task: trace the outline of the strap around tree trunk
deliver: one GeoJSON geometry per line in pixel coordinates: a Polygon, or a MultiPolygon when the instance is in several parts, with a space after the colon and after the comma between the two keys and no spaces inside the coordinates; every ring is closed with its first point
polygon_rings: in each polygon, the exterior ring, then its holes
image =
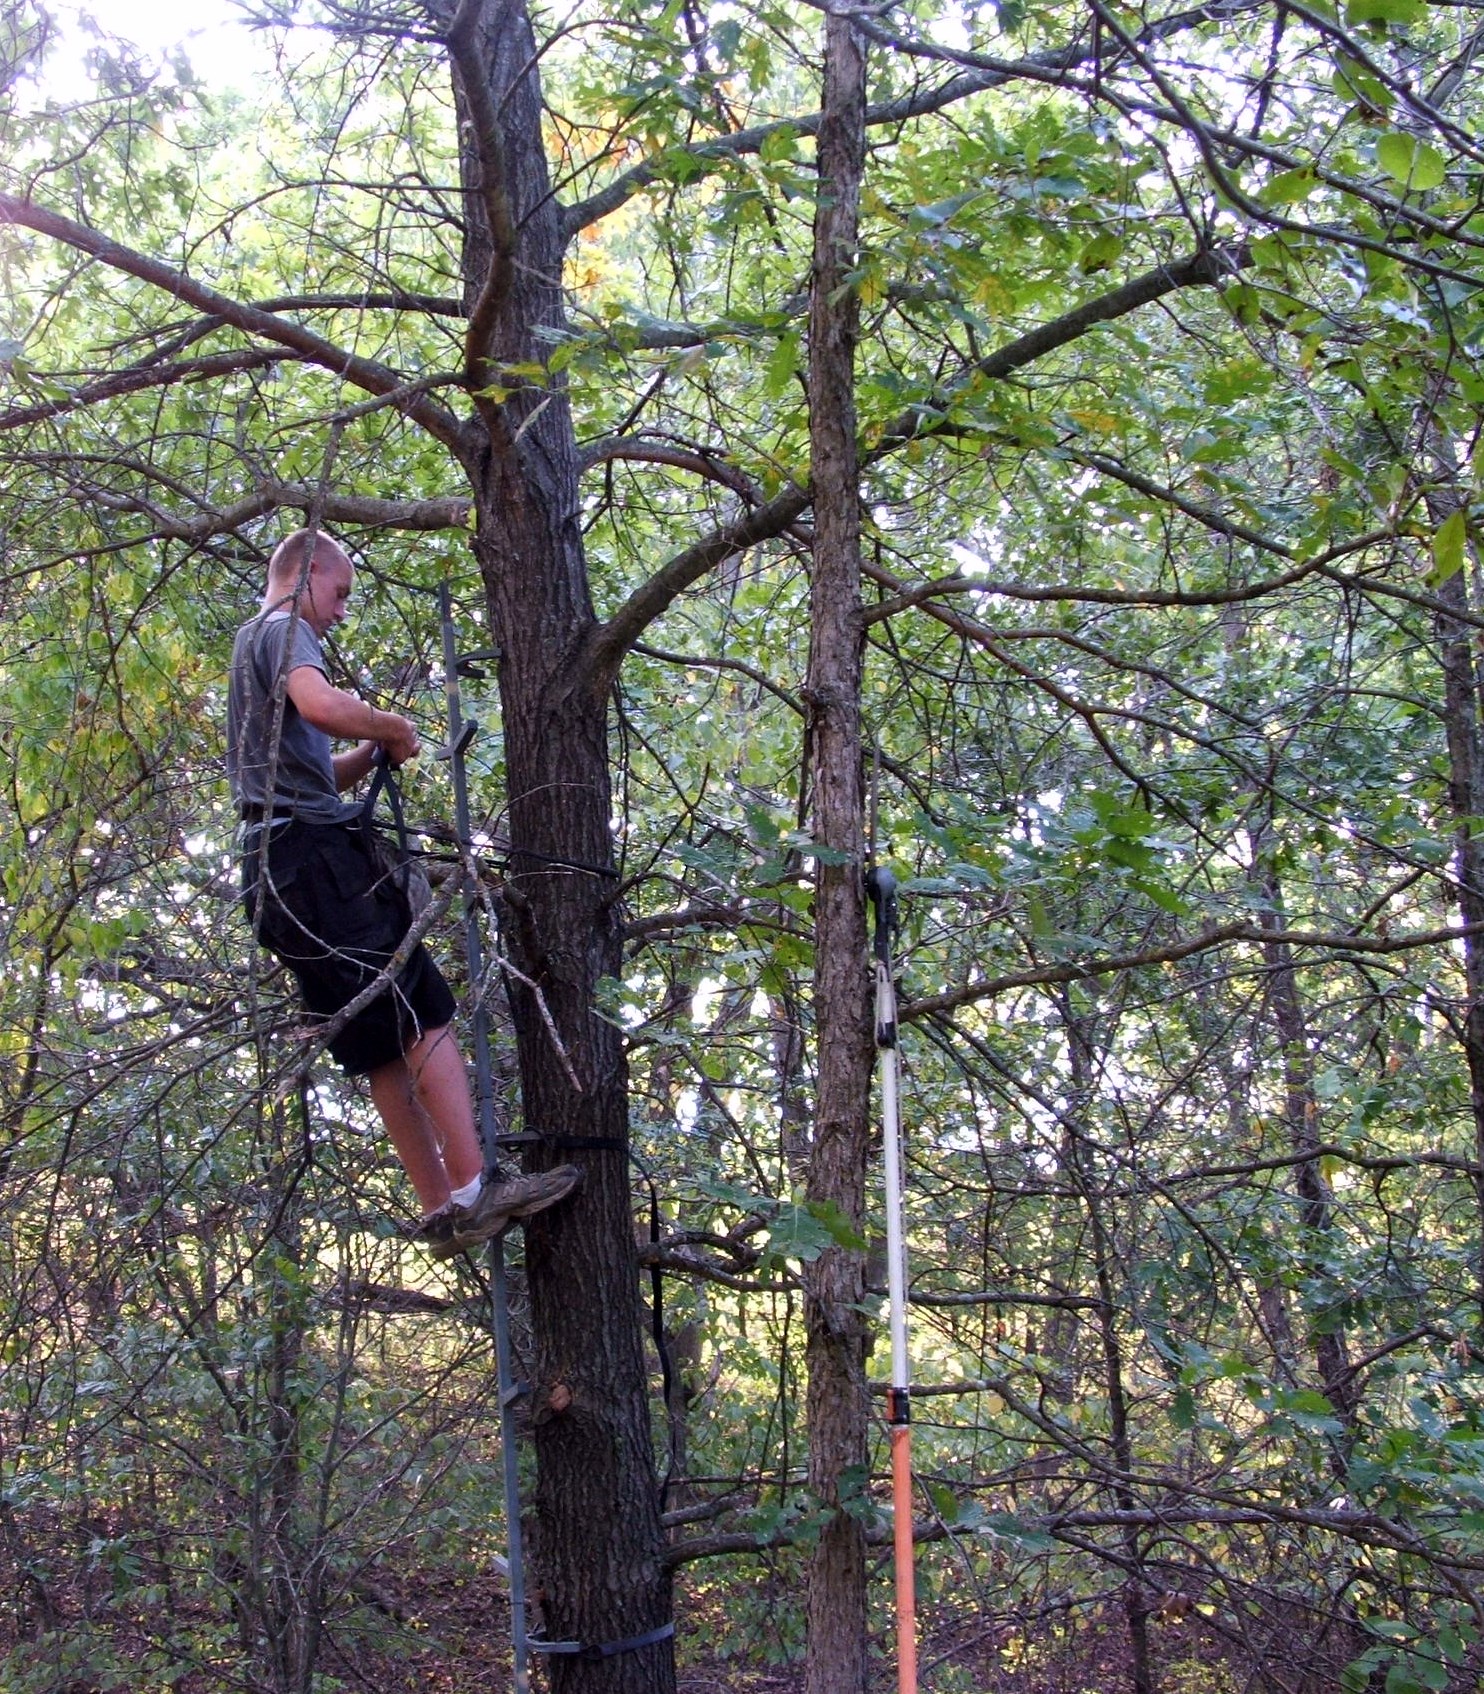
{"type": "Polygon", "coordinates": [[[676,1625],[672,1621],[641,1634],[613,1642],[598,1644],[544,1641],[534,1637],[528,1637],[527,1644],[531,1651],[552,1656],[569,1656],[588,1661],[600,1661],[609,1657],[640,1650],[673,1637],[676,1625]]]}

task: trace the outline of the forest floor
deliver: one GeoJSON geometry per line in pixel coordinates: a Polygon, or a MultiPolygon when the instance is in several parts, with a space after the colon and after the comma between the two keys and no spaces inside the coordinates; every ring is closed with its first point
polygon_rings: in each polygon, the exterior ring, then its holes
{"type": "MultiPolygon", "coordinates": [[[[380,1571],[325,1620],[317,1685],[351,1694],[497,1694],[510,1686],[511,1658],[505,1583],[489,1566],[470,1570],[438,1560],[380,1571]]],[[[0,1548],[0,1694],[110,1694],[119,1689],[205,1694],[240,1686],[241,1649],[229,1620],[174,1614],[174,1637],[219,1642],[214,1664],[166,1666],[159,1652],[163,1620],[157,1603],[131,1607],[129,1589],[105,1597],[50,1591],[52,1634],[38,1637],[17,1573],[0,1548]]],[[[1005,1641],[968,1605],[931,1618],[922,1643],[923,1689],[934,1694],[1086,1694],[1129,1687],[1126,1635],[1119,1618],[1108,1611],[1083,1616],[1072,1631],[1053,1626],[1033,1641],[1005,1641]]],[[[802,1694],[804,1675],[797,1644],[778,1634],[792,1614],[780,1575],[761,1568],[745,1588],[734,1577],[678,1594],[678,1694],[802,1694]]],[[[1155,1630],[1160,1685],[1166,1694],[1232,1694],[1242,1684],[1227,1668],[1221,1649],[1189,1617],[1164,1623],[1155,1630]]],[[[894,1686],[889,1639],[882,1638],[881,1689],[894,1686]]]]}
{"type": "MultiPolygon", "coordinates": [[[[343,1633],[335,1632],[323,1669],[344,1679],[345,1688],[377,1694],[485,1694],[508,1687],[510,1656],[503,1582],[492,1574],[473,1579],[430,1581],[423,1574],[395,1604],[403,1619],[394,1642],[385,1631],[376,1631],[355,1649],[343,1633]]],[[[1089,1617],[1084,1627],[1036,1651],[1002,1652],[997,1638],[986,1636],[971,1613],[943,1620],[944,1628],[923,1641],[924,1688],[978,1694],[1080,1694],[1130,1686],[1124,1629],[1115,1617],[1089,1617]]],[[[678,1607],[679,1641],[677,1694],[803,1694],[803,1663],[760,1663],[778,1647],[724,1656],[708,1650],[728,1629],[721,1612],[734,1622],[739,1595],[720,1586],[704,1596],[682,1596],[678,1607]]],[[[1220,1655],[1186,1623],[1160,1630],[1165,1689],[1176,1694],[1223,1694],[1239,1685],[1226,1679],[1220,1655]]],[[[894,1674],[884,1662],[879,1686],[895,1686],[894,1674]]]]}

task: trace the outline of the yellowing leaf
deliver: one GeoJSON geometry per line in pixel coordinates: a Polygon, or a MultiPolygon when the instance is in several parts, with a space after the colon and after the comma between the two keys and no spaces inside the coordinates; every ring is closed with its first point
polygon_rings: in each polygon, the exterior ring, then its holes
{"type": "Polygon", "coordinates": [[[1014,295],[997,275],[989,274],[980,279],[973,292],[973,300],[992,317],[1007,317],[1014,307],[1014,295]]]}
{"type": "Polygon", "coordinates": [[[1116,432],[1121,426],[1122,420],[1116,415],[1104,410],[1091,408],[1076,408],[1069,410],[1068,415],[1085,431],[1095,434],[1108,434],[1116,432]]]}

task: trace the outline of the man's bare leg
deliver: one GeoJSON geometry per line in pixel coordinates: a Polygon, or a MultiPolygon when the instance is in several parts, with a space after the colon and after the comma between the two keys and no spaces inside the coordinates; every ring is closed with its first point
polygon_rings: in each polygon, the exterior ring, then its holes
{"type": "Polygon", "coordinates": [[[483,1166],[464,1061],[450,1030],[444,1028],[427,1032],[409,1048],[404,1058],[373,1070],[368,1078],[373,1101],[396,1151],[416,1191],[426,1216],[438,1211],[449,1202],[451,1192],[479,1179],[483,1166]]]}
{"type": "Polygon", "coordinates": [[[409,1049],[404,1059],[372,1072],[369,1079],[374,1102],[423,1205],[424,1221],[416,1236],[435,1259],[445,1259],[502,1233],[512,1222],[532,1216],[574,1193],[583,1180],[581,1170],[569,1165],[476,1188],[483,1167],[465,1064],[449,1029],[431,1030],[409,1049]],[[458,1194],[449,1217],[437,1217],[458,1194]]]}
{"type": "Polygon", "coordinates": [[[467,1068],[452,1031],[448,1026],[427,1032],[407,1050],[405,1058],[413,1079],[417,1100],[439,1137],[450,1188],[456,1190],[482,1177],[485,1162],[476,1128],[467,1068]]]}

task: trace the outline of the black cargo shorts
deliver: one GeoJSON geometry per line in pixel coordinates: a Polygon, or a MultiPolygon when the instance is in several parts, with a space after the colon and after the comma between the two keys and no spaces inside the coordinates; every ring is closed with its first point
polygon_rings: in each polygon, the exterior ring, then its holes
{"type": "MultiPolygon", "coordinates": [[[[295,976],[312,1019],[327,1019],[345,1007],[382,973],[410,927],[411,915],[402,891],[373,865],[358,824],[328,824],[289,819],[246,826],[242,864],[243,905],[251,923],[261,903],[258,938],[295,976]]],[[[423,1033],[449,1025],[457,1009],[452,993],[424,946],[419,942],[396,976],[328,1043],[331,1054],[348,1074],[362,1074],[399,1059],[423,1033]]]]}

